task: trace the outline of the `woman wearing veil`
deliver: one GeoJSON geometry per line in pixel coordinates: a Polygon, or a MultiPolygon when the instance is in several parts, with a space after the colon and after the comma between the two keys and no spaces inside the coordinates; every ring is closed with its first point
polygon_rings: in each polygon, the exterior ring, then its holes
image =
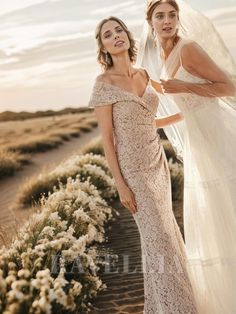
{"type": "Polygon", "coordinates": [[[235,88],[234,82],[236,70],[235,64],[216,31],[208,19],[194,10],[181,0],[155,0],[148,3],[146,17],[147,22],[144,27],[139,49],[137,64],[146,68],[152,80],[152,85],[158,92],[160,102],[158,110],[160,116],[170,116],[179,111],[179,117],[184,116],[184,121],[164,129],[175,150],[184,163],[184,220],[185,240],[190,277],[197,301],[199,313],[222,314],[231,314],[236,313],[236,300],[235,296],[236,286],[236,173],[236,115],[235,88]]]}

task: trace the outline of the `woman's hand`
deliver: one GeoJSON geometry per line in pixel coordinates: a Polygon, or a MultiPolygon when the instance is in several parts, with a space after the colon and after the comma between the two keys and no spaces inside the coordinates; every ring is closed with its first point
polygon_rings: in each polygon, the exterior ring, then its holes
{"type": "Polygon", "coordinates": [[[187,82],[181,81],[183,80],[173,79],[165,80],[161,79],[161,86],[164,93],[188,93],[187,82]]]}
{"type": "Polygon", "coordinates": [[[159,93],[164,94],[163,91],[162,87],[160,82],[152,80],[153,79],[149,79],[151,80],[151,84],[154,89],[159,93]]]}
{"type": "Polygon", "coordinates": [[[155,127],[160,128],[166,127],[167,126],[181,121],[184,120],[184,117],[181,112],[162,118],[156,118],[154,119],[154,123],[155,127]]]}
{"type": "Polygon", "coordinates": [[[133,214],[137,212],[137,207],[134,195],[133,193],[128,186],[124,183],[117,185],[117,189],[119,194],[120,200],[122,204],[125,208],[129,209],[129,211],[133,214]]]}

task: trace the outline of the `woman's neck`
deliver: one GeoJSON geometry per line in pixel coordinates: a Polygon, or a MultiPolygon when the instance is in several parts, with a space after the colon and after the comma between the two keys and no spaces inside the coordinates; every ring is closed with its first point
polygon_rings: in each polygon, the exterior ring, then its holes
{"type": "Polygon", "coordinates": [[[163,56],[164,60],[166,60],[176,44],[178,42],[179,38],[174,37],[174,38],[165,39],[161,39],[160,42],[162,49],[162,58],[163,56]]]}
{"type": "Polygon", "coordinates": [[[134,69],[133,68],[128,54],[124,55],[122,55],[112,56],[113,62],[113,67],[108,71],[111,73],[115,75],[123,76],[128,77],[132,77],[134,73],[134,69]]]}

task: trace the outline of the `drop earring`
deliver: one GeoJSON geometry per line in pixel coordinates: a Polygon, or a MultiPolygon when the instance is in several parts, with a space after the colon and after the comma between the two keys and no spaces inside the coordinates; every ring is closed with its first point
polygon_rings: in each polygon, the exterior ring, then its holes
{"type": "Polygon", "coordinates": [[[154,48],[157,46],[156,41],[157,41],[157,37],[153,27],[152,28],[152,33],[154,44],[154,48]]]}
{"type": "Polygon", "coordinates": [[[175,46],[178,41],[178,30],[180,29],[177,28],[175,34],[174,41],[173,42],[175,46]]]}
{"type": "Polygon", "coordinates": [[[152,35],[155,41],[156,37],[156,34],[154,30],[154,28],[152,28],[152,35]]]}

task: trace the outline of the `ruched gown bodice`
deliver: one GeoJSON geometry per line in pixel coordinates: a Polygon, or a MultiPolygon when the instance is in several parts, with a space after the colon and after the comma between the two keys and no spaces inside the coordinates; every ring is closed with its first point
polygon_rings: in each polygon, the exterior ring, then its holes
{"type": "Polygon", "coordinates": [[[172,210],[171,188],[170,175],[166,156],[154,123],[158,107],[158,97],[152,86],[148,83],[141,97],[119,87],[98,80],[94,86],[91,98],[88,107],[96,107],[108,105],[112,105],[112,119],[116,152],[120,170],[126,182],[134,194],[138,211],[133,216],[140,233],[142,253],[145,299],[144,314],[196,314],[195,300],[188,274],[184,242],[172,210]]]}

